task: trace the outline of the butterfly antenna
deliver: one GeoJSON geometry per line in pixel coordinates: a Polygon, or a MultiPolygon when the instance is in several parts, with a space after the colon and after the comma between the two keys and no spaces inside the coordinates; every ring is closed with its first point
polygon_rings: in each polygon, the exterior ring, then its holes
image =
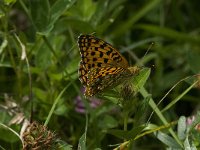
{"type": "Polygon", "coordinates": [[[154,44],[154,42],[152,42],[149,46],[142,58],[136,63],[139,64],[139,65],[142,69],[144,67],[143,62],[143,61],[145,57],[153,46],[154,44]]]}
{"type": "Polygon", "coordinates": [[[146,55],[147,55],[150,50],[154,45],[156,43],[152,42],[149,46],[147,50],[141,60],[143,60],[146,55]]]}

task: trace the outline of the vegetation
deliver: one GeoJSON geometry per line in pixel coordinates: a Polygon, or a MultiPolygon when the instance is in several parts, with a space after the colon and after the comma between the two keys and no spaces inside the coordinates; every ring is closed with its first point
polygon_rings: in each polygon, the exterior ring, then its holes
{"type": "Polygon", "coordinates": [[[200,14],[198,1],[177,0],[167,1],[155,0],[149,1],[127,0],[21,0],[2,0],[0,4],[0,130],[0,149],[62,149],[123,149],[200,149],[200,116],[199,109],[200,85],[199,81],[200,63],[200,14]],[[129,62],[130,66],[137,66],[141,68],[138,74],[129,79],[129,84],[122,84],[112,89],[106,89],[103,93],[88,99],[84,97],[83,86],[78,78],[79,63],[81,59],[77,43],[78,36],[82,34],[91,34],[104,40],[116,47],[129,62]]]}

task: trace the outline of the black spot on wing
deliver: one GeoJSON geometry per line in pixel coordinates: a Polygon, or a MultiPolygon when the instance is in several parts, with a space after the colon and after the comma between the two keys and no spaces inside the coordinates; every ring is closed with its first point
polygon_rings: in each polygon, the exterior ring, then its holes
{"type": "Polygon", "coordinates": [[[95,54],[94,50],[92,53],[91,51],[91,55],[94,56],[95,54]]]}
{"type": "Polygon", "coordinates": [[[102,66],[102,63],[98,63],[97,66],[100,67],[102,66]]]}
{"type": "Polygon", "coordinates": [[[104,58],[104,63],[107,63],[108,61],[108,59],[106,58],[104,58]]]}
{"type": "Polygon", "coordinates": [[[96,60],[97,62],[97,58],[93,58],[94,63],[96,60]]]}
{"type": "Polygon", "coordinates": [[[109,55],[114,51],[111,49],[105,53],[107,54],[108,55],[109,55]]]}
{"type": "Polygon", "coordinates": [[[99,55],[101,59],[103,56],[103,52],[100,51],[100,55],[99,55]]]}

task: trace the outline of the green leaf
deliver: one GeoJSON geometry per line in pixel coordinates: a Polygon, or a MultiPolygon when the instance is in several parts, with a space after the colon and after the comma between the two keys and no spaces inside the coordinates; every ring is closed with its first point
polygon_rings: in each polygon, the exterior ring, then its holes
{"type": "Polygon", "coordinates": [[[144,86],[144,85],[149,77],[151,69],[147,68],[145,68],[141,70],[138,75],[133,78],[132,82],[136,89],[139,89],[144,86]]]}
{"type": "Polygon", "coordinates": [[[5,124],[0,123],[0,135],[4,135],[0,137],[1,141],[3,140],[9,143],[14,143],[18,141],[19,141],[19,135],[15,135],[18,133],[16,132],[19,128],[19,127],[18,125],[14,125],[10,126],[9,127],[4,125],[5,124]]]}
{"type": "Polygon", "coordinates": [[[157,138],[162,142],[168,146],[172,148],[179,148],[180,149],[181,148],[179,144],[171,137],[166,134],[159,131],[154,133],[157,138]]]}
{"type": "Polygon", "coordinates": [[[199,64],[200,57],[200,53],[199,53],[192,51],[188,50],[187,56],[187,60],[191,70],[195,73],[200,73],[200,62],[199,64]]]}
{"type": "Polygon", "coordinates": [[[108,5],[108,1],[106,0],[102,0],[97,2],[97,6],[98,6],[95,12],[91,18],[91,24],[95,25],[94,26],[98,25],[103,16],[105,16],[106,13],[108,8],[107,9],[108,5]],[[101,11],[104,10],[106,11],[101,11]]]}
{"type": "Polygon", "coordinates": [[[8,42],[6,38],[4,38],[4,39],[0,46],[0,53],[1,55],[3,51],[4,51],[8,44],[8,42]]]}
{"type": "Polygon", "coordinates": [[[141,131],[146,127],[143,125],[138,127],[131,129],[133,130],[127,131],[114,129],[110,129],[110,130],[106,132],[110,134],[111,134],[119,138],[129,140],[134,139],[140,132],[141,134],[141,131]]]}
{"type": "Polygon", "coordinates": [[[82,1],[78,1],[78,6],[80,6],[79,8],[81,12],[82,20],[89,21],[94,13],[95,13],[96,7],[96,3],[94,1],[90,0],[80,0],[82,1]]]}
{"type": "Polygon", "coordinates": [[[119,102],[117,99],[120,97],[119,92],[116,91],[112,89],[108,89],[110,90],[107,90],[101,94],[97,95],[98,98],[101,99],[109,100],[110,101],[116,105],[120,103],[119,102]]]}
{"type": "Polygon", "coordinates": [[[52,6],[50,11],[51,17],[50,23],[47,29],[48,30],[44,32],[48,32],[46,33],[50,32],[56,22],[61,15],[63,15],[63,13],[67,10],[72,6],[73,6],[73,4],[77,1],[75,0],[57,0],[52,6]]]}
{"type": "Polygon", "coordinates": [[[33,90],[35,94],[35,96],[43,101],[45,101],[47,97],[47,92],[39,88],[35,87],[33,87],[33,90]]]}
{"type": "Polygon", "coordinates": [[[36,66],[44,70],[45,70],[53,64],[52,53],[47,46],[47,45],[42,44],[39,46],[42,46],[38,48],[35,55],[36,56],[35,61],[36,66]]]}
{"type": "Polygon", "coordinates": [[[175,30],[170,28],[162,27],[154,25],[150,25],[140,24],[142,25],[138,25],[137,27],[146,31],[151,32],[155,34],[165,36],[172,39],[178,40],[182,40],[188,42],[188,41],[198,43],[200,42],[199,38],[200,39],[198,36],[188,35],[188,33],[179,32],[175,30]]]}
{"type": "Polygon", "coordinates": [[[121,3],[125,2],[124,1],[124,0],[117,1],[113,1],[101,0],[102,1],[98,1],[97,6],[98,6],[95,12],[90,21],[93,26],[95,27],[97,34],[102,34],[115,20],[120,14],[120,13],[123,9],[124,8],[121,3]],[[105,11],[102,11],[103,10],[105,11]]]}
{"type": "Polygon", "coordinates": [[[58,18],[68,9],[77,1],[75,0],[57,0],[52,6],[50,12],[52,16],[51,19],[51,23],[55,23],[58,18]]]}
{"type": "Polygon", "coordinates": [[[62,14],[74,4],[76,0],[58,0],[50,7],[49,1],[47,0],[41,0],[43,1],[37,0],[30,0],[31,8],[31,13],[33,24],[34,24],[36,28],[38,33],[43,35],[47,35],[53,28],[55,23],[62,14]]]}
{"type": "Polygon", "coordinates": [[[63,23],[67,25],[65,25],[66,27],[69,26],[73,27],[76,31],[77,30],[81,33],[85,33],[89,34],[87,33],[92,34],[90,33],[94,32],[94,28],[91,23],[86,22],[81,20],[79,20],[72,18],[67,18],[65,23],[63,23]]]}
{"type": "Polygon", "coordinates": [[[38,32],[44,32],[50,23],[51,14],[50,13],[50,5],[48,0],[32,0],[28,1],[30,2],[30,8],[32,20],[35,27],[38,32]]]}
{"type": "Polygon", "coordinates": [[[98,26],[97,27],[97,33],[100,33],[101,34],[107,30],[109,26],[113,24],[113,23],[120,14],[122,12],[123,8],[123,6],[119,6],[119,7],[115,9],[113,13],[110,15],[108,19],[102,21],[104,22],[98,26]]]}
{"type": "Polygon", "coordinates": [[[78,149],[79,150],[86,150],[86,131],[81,137],[79,140],[78,149]]]}
{"type": "Polygon", "coordinates": [[[116,127],[118,124],[117,120],[112,117],[113,116],[107,115],[106,116],[105,115],[101,121],[100,119],[100,124],[98,125],[105,129],[108,129],[116,127]]]}
{"type": "Polygon", "coordinates": [[[13,4],[17,1],[15,0],[4,0],[4,3],[7,5],[14,3],[13,4]]]}
{"type": "MultiPolygon", "coordinates": [[[[184,146],[185,150],[197,150],[197,148],[193,142],[194,141],[192,141],[187,137],[184,142],[184,146]],[[190,142],[191,142],[191,143],[190,144],[190,142]]],[[[199,147],[198,146],[198,148],[199,148],[199,147]]]]}
{"type": "Polygon", "coordinates": [[[185,135],[187,127],[186,124],[186,118],[183,116],[181,116],[178,121],[178,129],[177,127],[178,132],[178,136],[180,140],[184,140],[186,137],[186,133],[185,135]]]}
{"type": "Polygon", "coordinates": [[[73,146],[71,145],[70,145],[64,141],[60,140],[58,140],[58,142],[59,150],[73,150],[73,146]]]}
{"type": "Polygon", "coordinates": [[[126,22],[122,22],[122,24],[119,24],[115,29],[113,32],[114,36],[120,36],[120,35],[125,33],[127,31],[132,27],[133,27],[133,24],[143,17],[150,11],[153,9],[155,9],[155,7],[158,7],[161,1],[162,0],[151,0],[153,1],[149,1],[149,3],[145,4],[138,12],[134,12],[134,13],[126,22]]]}

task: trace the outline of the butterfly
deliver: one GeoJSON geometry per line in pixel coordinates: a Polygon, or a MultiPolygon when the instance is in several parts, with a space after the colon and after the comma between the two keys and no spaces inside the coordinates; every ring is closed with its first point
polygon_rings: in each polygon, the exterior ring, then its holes
{"type": "Polygon", "coordinates": [[[79,51],[80,49],[81,60],[79,66],[79,79],[81,82],[85,87],[85,96],[90,97],[102,92],[106,89],[108,89],[116,86],[123,82],[125,80],[131,77],[139,72],[139,67],[135,66],[133,67],[129,67],[129,65],[126,59],[121,55],[119,51],[110,44],[92,35],[81,35],[78,37],[78,41],[79,51]]]}

